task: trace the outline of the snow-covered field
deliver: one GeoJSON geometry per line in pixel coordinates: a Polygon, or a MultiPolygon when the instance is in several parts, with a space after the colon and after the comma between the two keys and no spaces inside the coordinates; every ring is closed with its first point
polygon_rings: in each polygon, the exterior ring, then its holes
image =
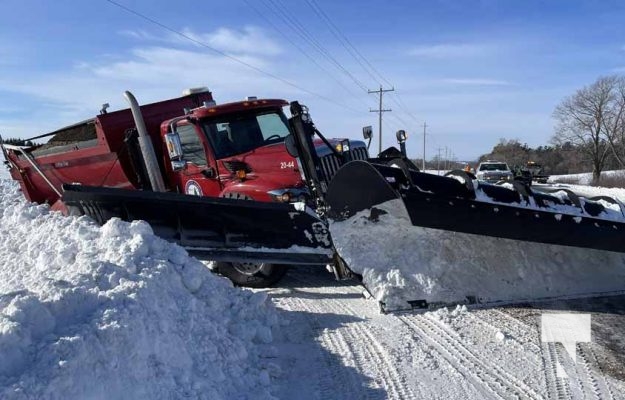
{"type": "MultiPolygon", "coordinates": [[[[580,174],[557,175],[550,175],[548,182],[551,183],[557,182],[563,180],[570,182],[575,182],[580,185],[590,185],[593,177],[591,173],[578,173],[580,174]]],[[[620,177],[625,176],[625,170],[611,170],[609,171],[603,171],[601,175],[604,177],[613,177],[617,176],[620,177]]]]}
{"type": "Polygon", "coordinates": [[[361,285],[337,282],[322,268],[300,267],[291,271],[277,288],[253,291],[233,288],[227,281],[214,275],[178,247],[156,238],[145,224],[113,221],[101,228],[84,218],[67,218],[50,212],[46,207],[27,204],[4,170],[0,171],[0,399],[220,399],[411,399],[592,398],[625,399],[625,297],[527,304],[522,307],[477,308],[453,307],[428,313],[380,314],[377,302],[363,297],[361,285]],[[577,344],[577,363],[571,359],[560,344],[540,342],[540,314],[555,312],[579,312],[592,314],[592,341],[577,344]],[[568,377],[558,374],[559,364],[568,377]]]}

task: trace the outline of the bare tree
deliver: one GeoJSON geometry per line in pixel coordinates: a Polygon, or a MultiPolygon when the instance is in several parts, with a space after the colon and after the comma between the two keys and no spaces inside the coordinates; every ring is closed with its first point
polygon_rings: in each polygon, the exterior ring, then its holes
{"type": "Polygon", "coordinates": [[[617,98],[616,93],[622,78],[618,76],[601,77],[592,84],[579,90],[573,95],[563,100],[556,108],[553,115],[557,122],[555,133],[551,141],[557,144],[569,142],[579,147],[589,159],[593,166],[593,181],[598,182],[610,149],[606,127],[610,125],[609,120],[617,98]]]}
{"type": "Polygon", "coordinates": [[[616,83],[614,90],[614,97],[612,103],[608,109],[607,116],[604,120],[603,127],[605,135],[607,139],[614,158],[621,168],[625,167],[625,78],[620,77],[616,83]]]}

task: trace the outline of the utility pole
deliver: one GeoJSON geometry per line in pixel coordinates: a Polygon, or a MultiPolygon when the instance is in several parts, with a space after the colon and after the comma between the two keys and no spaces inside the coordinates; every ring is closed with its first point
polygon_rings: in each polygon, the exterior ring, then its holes
{"type": "Polygon", "coordinates": [[[442,148],[440,147],[437,148],[438,153],[437,164],[437,175],[440,175],[440,168],[441,152],[442,148]]]}
{"type": "Polygon", "coordinates": [[[423,165],[422,165],[424,172],[425,170],[425,160],[426,154],[425,156],[426,142],[426,129],[427,125],[426,122],[424,122],[423,127],[423,165]]]}
{"type": "Polygon", "coordinates": [[[445,146],[445,170],[449,169],[448,168],[447,165],[448,167],[448,148],[449,147],[445,146]]]}
{"type": "Polygon", "coordinates": [[[386,92],[394,91],[394,88],[388,89],[383,89],[382,85],[380,85],[380,89],[375,91],[369,90],[368,91],[369,94],[378,93],[379,95],[379,109],[375,110],[370,109],[370,112],[377,112],[379,115],[379,153],[383,152],[382,151],[382,112],[388,112],[393,111],[390,109],[383,109],[382,106],[383,105],[382,101],[383,93],[386,92]]]}

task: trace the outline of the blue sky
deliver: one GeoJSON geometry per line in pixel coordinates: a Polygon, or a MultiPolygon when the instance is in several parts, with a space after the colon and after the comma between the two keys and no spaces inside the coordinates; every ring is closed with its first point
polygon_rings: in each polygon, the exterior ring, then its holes
{"type": "Polygon", "coordinates": [[[602,75],[625,72],[625,1],[366,1],[288,0],[170,1],[114,0],[185,35],[187,39],[128,12],[105,0],[3,0],[0,5],[0,134],[6,137],[31,137],[95,115],[105,101],[115,108],[124,107],[122,92],[131,89],[142,103],[178,96],[185,87],[209,86],[218,102],[237,100],[249,95],[299,100],[308,105],[319,128],[329,136],[358,138],[363,125],[373,125],[377,134],[377,116],[368,109],[377,107],[377,98],[364,90],[393,85],[397,91],[385,95],[385,107],[394,110],[384,115],[384,146],[394,144],[394,132],[402,127],[409,133],[408,152],[414,157],[422,156],[422,123],[428,121],[426,156],[429,160],[439,148],[448,148],[459,160],[470,160],[489,151],[500,138],[516,138],[533,146],[546,145],[553,132],[552,110],[566,96],[602,75]],[[276,79],[225,57],[223,52],[282,79],[276,79]],[[323,18],[324,12],[338,29],[336,36],[323,18]],[[359,53],[339,41],[344,35],[359,53]],[[217,54],[198,42],[222,51],[217,54]]]}

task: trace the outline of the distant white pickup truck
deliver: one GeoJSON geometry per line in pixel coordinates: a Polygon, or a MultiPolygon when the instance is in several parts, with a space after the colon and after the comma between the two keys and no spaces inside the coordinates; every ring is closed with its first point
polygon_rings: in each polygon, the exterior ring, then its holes
{"type": "Polygon", "coordinates": [[[505,162],[493,161],[489,160],[479,164],[476,172],[476,176],[478,180],[482,180],[490,182],[509,181],[513,181],[513,173],[505,162]]]}

